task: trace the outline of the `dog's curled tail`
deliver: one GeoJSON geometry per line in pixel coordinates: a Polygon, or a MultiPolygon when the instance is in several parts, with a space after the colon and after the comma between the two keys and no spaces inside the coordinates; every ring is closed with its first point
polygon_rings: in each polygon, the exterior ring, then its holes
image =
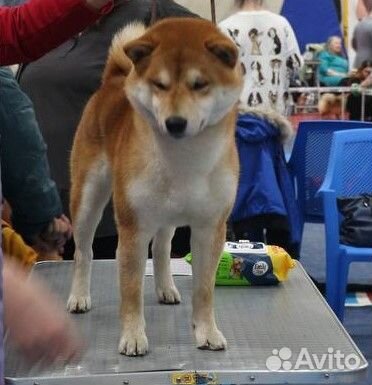
{"type": "Polygon", "coordinates": [[[103,76],[103,83],[111,76],[117,74],[122,74],[127,75],[132,65],[131,61],[129,59],[125,54],[124,50],[124,46],[129,42],[138,38],[144,34],[146,30],[146,28],[144,24],[140,22],[132,22],[117,32],[113,38],[109,51],[106,65],[103,76]]]}

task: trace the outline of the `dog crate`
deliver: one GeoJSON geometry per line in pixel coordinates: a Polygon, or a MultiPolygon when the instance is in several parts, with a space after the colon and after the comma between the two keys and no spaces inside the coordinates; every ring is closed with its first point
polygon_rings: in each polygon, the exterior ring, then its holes
{"type": "MultiPolygon", "coordinates": [[[[155,295],[153,279],[149,274],[145,280],[145,312],[150,352],[144,357],[126,357],[119,354],[117,348],[120,334],[119,305],[116,265],[115,261],[97,261],[93,262],[92,285],[93,308],[89,313],[73,315],[88,344],[85,355],[79,363],[65,366],[61,363],[48,370],[38,366],[29,367],[11,346],[6,345],[6,384],[35,385],[175,385],[207,384],[213,385],[284,384],[355,384],[366,379],[368,366],[367,362],[319,293],[300,264],[290,273],[289,280],[277,286],[265,287],[217,287],[215,293],[215,305],[217,322],[228,342],[228,350],[215,352],[198,350],[195,346],[191,325],[191,305],[192,279],[189,267],[181,260],[172,260],[172,268],[177,275],[175,280],[182,297],[182,303],[175,306],[159,304],[155,295]]],[[[69,291],[73,266],[73,262],[46,262],[35,265],[34,273],[48,281],[51,288],[66,302],[69,291]]]]}

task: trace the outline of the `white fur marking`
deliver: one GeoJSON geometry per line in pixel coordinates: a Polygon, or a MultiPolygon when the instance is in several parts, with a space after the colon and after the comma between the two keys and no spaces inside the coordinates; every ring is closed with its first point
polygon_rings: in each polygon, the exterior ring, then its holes
{"type": "Polygon", "coordinates": [[[159,72],[158,77],[158,79],[160,83],[166,87],[169,87],[171,83],[171,80],[170,75],[168,71],[164,69],[163,69],[159,72]]]}
{"type": "Polygon", "coordinates": [[[189,84],[191,84],[191,85],[195,83],[195,81],[202,77],[202,73],[198,69],[194,68],[188,69],[186,77],[189,84]]]}
{"type": "Polygon", "coordinates": [[[74,222],[74,237],[76,245],[74,275],[70,295],[67,304],[67,309],[71,312],[85,312],[91,309],[90,287],[91,273],[91,261],[93,256],[92,247],[94,234],[102,215],[103,210],[106,205],[111,194],[111,172],[106,159],[102,158],[94,164],[88,173],[81,193],[80,206],[74,222]]]}

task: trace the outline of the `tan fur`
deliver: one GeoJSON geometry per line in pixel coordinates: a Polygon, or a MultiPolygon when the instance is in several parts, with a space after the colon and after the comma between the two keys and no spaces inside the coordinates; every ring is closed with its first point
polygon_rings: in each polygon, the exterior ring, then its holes
{"type": "Polygon", "coordinates": [[[343,99],[341,95],[337,95],[329,93],[325,93],[321,95],[319,100],[318,107],[319,112],[322,118],[338,119],[342,119],[343,103],[343,99]]]}
{"type": "Polygon", "coordinates": [[[180,303],[180,297],[170,272],[170,242],[176,226],[190,225],[192,230],[191,246],[194,259],[193,323],[198,347],[216,350],[225,348],[226,341],[214,322],[213,297],[215,274],[225,238],[225,224],[234,201],[238,179],[238,159],[235,144],[236,105],[241,89],[241,73],[236,46],[209,22],[195,19],[167,19],[146,30],[137,25],[121,32],[114,38],[100,88],[88,102],[74,140],[71,161],[71,208],[76,246],[74,279],[67,308],[75,313],[90,310],[90,277],[93,235],[112,188],[119,241],[117,252],[121,292],[122,335],[119,346],[119,352],[128,355],[144,355],[148,350],[143,311],[143,280],[148,244],[153,238],[154,271],[156,291],[161,303],[180,303]],[[175,116],[187,122],[182,133],[176,132],[170,122],[175,116]]]}

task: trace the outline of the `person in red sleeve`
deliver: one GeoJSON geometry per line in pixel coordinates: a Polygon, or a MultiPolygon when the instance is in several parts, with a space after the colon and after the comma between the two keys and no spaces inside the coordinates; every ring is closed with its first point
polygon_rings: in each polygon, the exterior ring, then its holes
{"type": "MultiPolygon", "coordinates": [[[[31,103],[28,98],[20,89],[12,74],[5,68],[0,68],[0,118],[1,140],[0,146],[3,195],[12,203],[14,224],[29,243],[42,247],[60,249],[71,233],[71,226],[69,221],[62,213],[61,205],[54,182],[50,179],[45,145],[35,118],[31,103]]],[[[10,340],[33,362],[40,360],[51,362],[58,358],[66,361],[79,354],[82,344],[74,325],[55,298],[44,285],[33,277],[29,278],[19,267],[5,259],[1,275],[1,269],[3,260],[0,247],[0,336],[3,335],[2,320],[10,340]]],[[[113,5],[112,0],[31,0],[25,4],[15,7],[0,7],[0,66],[35,60],[99,19],[101,15],[110,11],[113,5]]],[[[3,353],[2,338],[0,338],[0,384],[4,384],[3,373],[3,353]]]]}
{"type": "Polygon", "coordinates": [[[22,62],[30,62],[40,57],[51,49],[56,47],[69,38],[79,32],[98,19],[104,14],[109,12],[113,6],[113,0],[30,0],[29,2],[17,7],[0,7],[0,65],[7,65],[22,62]]]}

